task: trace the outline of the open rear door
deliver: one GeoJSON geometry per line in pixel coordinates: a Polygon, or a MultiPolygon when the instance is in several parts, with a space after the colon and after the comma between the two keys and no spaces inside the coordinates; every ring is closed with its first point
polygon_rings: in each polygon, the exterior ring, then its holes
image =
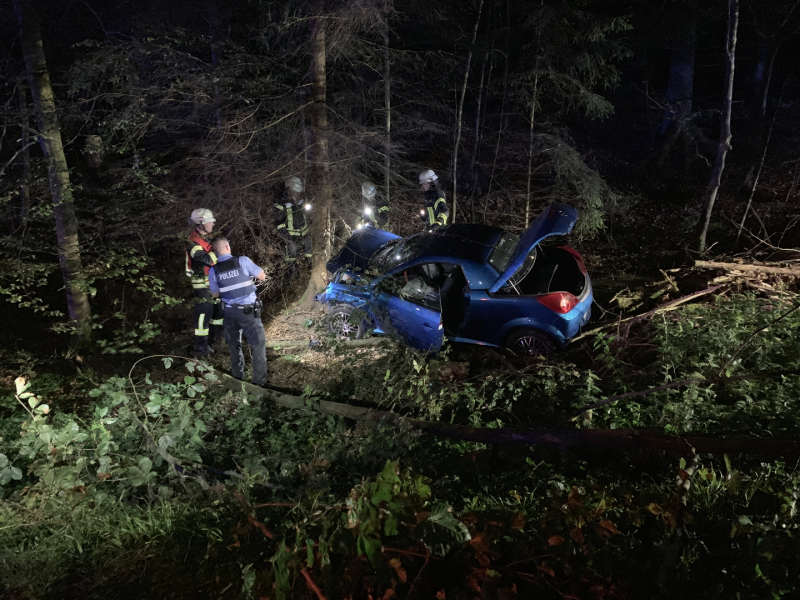
{"type": "Polygon", "coordinates": [[[571,232],[578,217],[577,211],[574,207],[560,203],[553,203],[535,220],[531,224],[523,233],[506,268],[489,289],[489,293],[496,293],[512,277],[523,264],[530,253],[543,239],[555,235],[565,235],[571,232]]]}

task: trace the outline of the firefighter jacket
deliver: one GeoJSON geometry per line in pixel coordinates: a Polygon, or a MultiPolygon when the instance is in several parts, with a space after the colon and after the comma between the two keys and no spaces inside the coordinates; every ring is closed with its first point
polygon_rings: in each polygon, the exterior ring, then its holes
{"type": "Polygon", "coordinates": [[[449,213],[449,209],[446,201],[444,197],[444,193],[437,189],[433,188],[424,193],[425,204],[421,216],[427,226],[443,226],[447,224],[449,213]]]}
{"type": "Polygon", "coordinates": [[[227,305],[238,304],[254,304],[256,296],[256,287],[253,282],[251,272],[255,274],[260,273],[260,268],[256,267],[247,257],[239,257],[235,256],[227,257],[223,255],[221,260],[213,267],[212,275],[214,279],[211,289],[212,292],[217,292],[222,301],[227,305]]]}
{"type": "Polygon", "coordinates": [[[303,203],[295,203],[287,200],[286,202],[274,205],[277,213],[276,220],[278,233],[285,236],[301,237],[307,235],[310,227],[310,216],[304,208],[303,203]]]}
{"type": "Polygon", "coordinates": [[[209,269],[218,261],[209,241],[200,235],[200,234],[195,228],[188,239],[186,254],[186,274],[190,279],[193,290],[207,290],[209,286],[208,277],[209,269]]]}
{"type": "Polygon", "coordinates": [[[387,223],[389,214],[389,207],[383,198],[378,197],[373,204],[365,201],[365,207],[362,213],[363,215],[361,221],[362,225],[370,225],[376,228],[383,229],[387,223]],[[367,214],[366,207],[371,206],[371,214],[367,214]]]}

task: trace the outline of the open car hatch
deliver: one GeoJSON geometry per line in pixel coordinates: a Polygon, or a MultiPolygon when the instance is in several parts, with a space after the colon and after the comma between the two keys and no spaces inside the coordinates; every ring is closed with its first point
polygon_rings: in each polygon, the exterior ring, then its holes
{"type": "Polygon", "coordinates": [[[489,293],[494,293],[504,286],[523,264],[530,253],[542,240],[550,236],[559,235],[566,235],[571,232],[577,220],[578,214],[576,209],[571,206],[560,203],[553,203],[523,232],[509,262],[505,269],[489,289],[489,293]]]}

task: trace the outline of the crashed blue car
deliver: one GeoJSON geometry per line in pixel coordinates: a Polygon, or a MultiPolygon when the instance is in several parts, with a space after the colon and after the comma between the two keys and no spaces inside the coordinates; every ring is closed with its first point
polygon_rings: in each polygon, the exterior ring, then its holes
{"type": "Polygon", "coordinates": [[[332,334],[356,339],[369,333],[396,335],[413,348],[433,352],[439,350],[444,340],[503,348],[522,355],[547,354],[576,336],[589,319],[593,299],[591,283],[581,255],[569,246],[547,239],[569,234],[577,219],[577,210],[569,205],[556,203],[550,206],[520,235],[482,224],[457,224],[403,238],[383,230],[368,228],[357,231],[327,264],[331,279],[325,290],[315,298],[327,306],[326,324],[332,334]]]}

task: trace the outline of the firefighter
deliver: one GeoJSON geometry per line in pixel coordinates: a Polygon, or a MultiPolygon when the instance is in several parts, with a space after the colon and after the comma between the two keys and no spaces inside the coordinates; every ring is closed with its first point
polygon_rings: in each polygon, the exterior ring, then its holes
{"type": "Polygon", "coordinates": [[[242,348],[243,336],[251,350],[252,362],[252,380],[255,385],[264,386],[267,381],[267,366],[265,333],[261,315],[261,303],[257,300],[256,288],[253,280],[265,281],[265,272],[246,256],[232,256],[230,245],[227,239],[221,237],[214,240],[214,249],[218,257],[216,265],[210,269],[209,278],[211,294],[220,299],[224,306],[225,321],[224,326],[225,338],[230,351],[232,375],[239,380],[244,379],[244,356],[242,348]]]}
{"type": "Polygon", "coordinates": [[[357,228],[360,229],[366,226],[369,226],[385,230],[388,219],[389,207],[385,200],[382,196],[378,196],[375,184],[369,181],[364,181],[361,186],[362,196],[362,215],[357,228]]]}
{"type": "Polygon", "coordinates": [[[446,225],[449,217],[449,209],[443,192],[439,184],[437,175],[433,170],[429,169],[419,173],[419,182],[424,200],[424,206],[420,211],[420,215],[427,229],[433,229],[446,225]]]}
{"type": "Polygon", "coordinates": [[[285,242],[285,262],[290,263],[295,263],[302,247],[302,257],[312,258],[312,241],[310,233],[311,217],[311,204],[306,201],[303,194],[304,190],[303,180],[296,176],[291,176],[285,182],[285,195],[282,203],[275,204],[276,214],[276,228],[279,235],[285,242]]]}
{"type": "Polygon", "coordinates": [[[214,351],[212,346],[220,336],[223,323],[222,308],[218,300],[213,298],[209,289],[208,272],[217,260],[209,240],[216,220],[211,210],[204,208],[199,208],[192,211],[188,222],[194,227],[187,240],[185,274],[190,278],[193,291],[193,317],[194,331],[193,356],[202,357],[214,351]]]}

